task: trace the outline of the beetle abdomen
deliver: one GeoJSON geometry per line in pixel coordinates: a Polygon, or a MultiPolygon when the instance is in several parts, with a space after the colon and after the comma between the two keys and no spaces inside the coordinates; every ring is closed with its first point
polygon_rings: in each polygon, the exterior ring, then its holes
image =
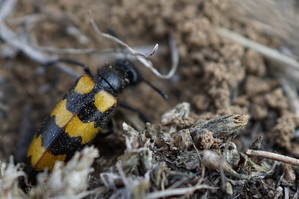
{"type": "Polygon", "coordinates": [[[76,151],[81,149],[95,137],[100,130],[100,126],[104,124],[109,117],[117,103],[117,98],[100,87],[95,87],[95,83],[89,75],[83,75],[77,82],[75,85],[67,94],[56,106],[51,113],[49,117],[45,122],[40,130],[34,138],[29,148],[27,155],[30,159],[31,165],[37,170],[42,170],[46,168],[51,170],[57,160],[66,161],[72,157],[76,151]]]}

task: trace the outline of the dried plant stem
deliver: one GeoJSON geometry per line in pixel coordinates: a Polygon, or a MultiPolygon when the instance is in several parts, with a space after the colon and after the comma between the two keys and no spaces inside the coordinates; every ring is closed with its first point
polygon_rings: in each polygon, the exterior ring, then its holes
{"type": "Polygon", "coordinates": [[[249,115],[244,115],[235,114],[231,115],[218,117],[205,121],[206,122],[199,121],[193,125],[192,129],[191,127],[191,132],[199,131],[205,129],[209,130],[209,131],[213,132],[213,136],[216,138],[225,139],[236,136],[238,133],[238,131],[245,127],[248,122],[249,118],[249,115]]]}
{"type": "MultiPolygon", "coordinates": [[[[14,33],[9,29],[7,27],[0,19],[0,38],[2,38],[5,42],[9,44],[15,48],[21,51],[31,59],[41,64],[42,64],[58,59],[58,57],[56,56],[51,56],[44,54],[41,52],[31,47],[29,44],[18,39],[14,33]]],[[[71,76],[76,78],[80,76],[80,74],[73,70],[69,67],[64,64],[60,63],[55,65],[55,67],[67,74],[71,76]]]]}
{"type": "MultiPolygon", "coordinates": [[[[106,55],[107,54],[114,54],[115,58],[122,57],[120,56],[124,57],[124,53],[119,50],[113,49],[103,49],[105,50],[94,48],[85,48],[87,49],[79,48],[59,48],[51,47],[45,46],[47,47],[36,46],[32,46],[36,49],[43,52],[57,54],[93,54],[98,53],[106,55]]],[[[138,46],[134,47],[136,50],[142,53],[144,52],[148,52],[152,50],[152,46],[146,45],[142,46],[138,46]]],[[[167,50],[165,48],[165,47],[162,46],[163,51],[167,50]]],[[[161,46],[159,46],[159,52],[161,52],[161,46]]]]}
{"type": "Polygon", "coordinates": [[[218,28],[217,30],[218,34],[219,34],[224,37],[234,41],[261,54],[261,55],[283,65],[284,66],[288,66],[293,68],[297,70],[299,70],[299,63],[295,60],[289,57],[282,54],[278,51],[274,49],[268,47],[257,42],[251,40],[242,36],[242,35],[236,33],[224,28],[218,28]]]}
{"type": "Polygon", "coordinates": [[[176,195],[182,195],[190,193],[188,194],[190,194],[195,191],[199,189],[217,189],[217,187],[213,187],[206,185],[197,185],[197,186],[185,188],[169,189],[162,191],[153,192],[146,195],[146,198],[149,199],[155,199],[164,197],[168,197],[176,195]]]}
{"type": "MultiPolygon", "coordinates": [[[[201,177],[199,177],[199,178],[196,185],[200,185],[203,181],[205,176],[205,167],[202,163],[201,165],[201,177]]],[[[192,140],[192,144],[194,148],[195,149],[197,154],[200,161],[201,162],[202,162],[202,158],[199,152],[199,151],[196,146],[190,134],[190,132],[187,134],[189,135],[191,140],[192,140]]]]}
{"type": "Polygon", "coordinates": [[[0,20],[4,20],[5,18],[11,14],[14,8],[16,3],[17,3],[17,0],[4,0],[6,1],[1,1],[0,4],[0,20]]]}
{"type": "Polygon", "coordinates": [[[0,38],[1,38],[6,42],[15,48],[19,49],[21,51],[29,57],[34,60],[40,63],[42,63],[46,60],[52,58],[38,51],[34,50],[31,46],[24,42],[20,40],[17,36],[12,30],[7,27],[4,21],[7,16],[12,12],[16,2],[15,0],[6,0],[8,1],[4,1],[1,5],[0,14],[0,38]]]}
{"type": "Polygon", "coordinates": [[[0,20],[0,37],[9,44],[15,48],[19,49],[21,51],[33,60],[38,62],[39,63],[44,63],[55,58],[42,53],[41,52],[34,49],[27,43],[18,39],[17,35],[11,30],[10,30],[2,20],[0,20]]]}
{"type": "Polygon", "coordinates": [[[258,150],[254,150],[248,149],[246,152],[247,155],[252,156],[257,156],[261,157],[278,161],[294,165],[299,166],[299,159],[294,158],[287,156],[282,155],[271,152],[264,151],[258,150]]]}
{"type": "Polygon", "coordinates": [[[296,87],[292,86],[287,79],[283,78],[281,78],[281,83],[284,90],[288,99],[289,103],[291,107],[292,112],[298,117],[299,117],[299,101],[296,87]]]}
{"type": "MultiPolygon", "coordinates": [[[[98,49],[94,48],[81,49],[77,48],[63,48],[47,47],[43,47],[37,46],[39,47],[34,47],[34,48],[39,50],[43,52],[58,54],[92,54],[100,52],[102,53],[102,51],[98,49]]],[[[112,52],[112,50],[108,51],[104,51],[104,53],[112,52]]]]}
{"type": "Polygon", "coordinates": [[[170,39],[169,44],[171,49],[171,53],[172,67],[168,74],[164,75],[159,72],[153,65],[153,64],[150,60],[146,59],[153,54],[157,50],[158,46],[158,44],[155,45],[152,51],[149,55],[145,55],[138,52],[131,47],[127,44],[119,39],[109,34],[103,33],[99,28],[90,14],[90,22],[95,31],[100,35],[115,42],[121,46],[127,49],[130,53],[136,57],[136,59],[146,67],[150,69],[155,75],[163,79],[168,79],[172,77],[176,71],[178,66],[179,58],[179,56],[175,41],[174,39],[170,39]]]}
{"type": "MultiPolygon", "coordinates": [[[[5,20],[13,11],[14,7],[17,2],[16,0],[5,0],[0,5],[0,38],[8,44],[12,46],[22,52],[31,59],[41,64],[58,59],[58,57],[53,55],[51,56],[42,52],[37,49],[34,48],[28,43],[19,38],[17,34],[6,25],[5,20]]],[[[74,77],[78,77],[80,75],[64,64],[58,64],[54,66],[56,67],[67,74],[68,74],[74,77]]]]}
{"type": "MultiPolygon", "coordinates": [[[[0,11],[0,38],[6,42],[8,44],[21,51],[22,52],[31,59],[41,64],[58,59],[58,57],[56,56],[51,56],[44,53],[38,50],[33,48],[30,44],[18,38],[17,34],[10,29],[8,27],[5,23],[4,20],[3,16],[6,16],[2,14],[1,15],[2,8],[0,11]]],[[[62,71],[74,77],[78,77],[80,75],[64,64],[57,64],[56,67],[62,71]]]]}

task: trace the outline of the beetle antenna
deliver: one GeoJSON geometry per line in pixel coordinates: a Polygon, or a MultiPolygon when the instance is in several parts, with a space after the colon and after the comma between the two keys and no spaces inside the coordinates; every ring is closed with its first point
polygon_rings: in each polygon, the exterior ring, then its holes
{"type": "Polygon", "coordinates": [[[82,63],[78,61],[72,59],[68,59],[64,58],[62,59],[58,59],[51,61],[47,62],[44,64],[43,65],[43,66],[48,67],[48,66],[56,64],[60,62],[71,64],[78,66],[82,68],[83,68],[84,72],[91,76],[92,76],[92,74],[89,68],[89,67],[82,63]]]}
{"type": "Polygon", "coordinates": [[[159,94],[161,95],[164,100],[168,100],[169,99],[167,94],[163,91],[152,84],[148,81],[143,79],[142,81],[148,85],[159,94]]]}

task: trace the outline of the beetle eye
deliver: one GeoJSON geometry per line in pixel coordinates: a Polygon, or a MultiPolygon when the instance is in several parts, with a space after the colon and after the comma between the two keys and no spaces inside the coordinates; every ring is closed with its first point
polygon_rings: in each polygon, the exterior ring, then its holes
{"type": "Polygon", "coordinates": [[[116,63],[117,66],[122,70],[124,70],[127,75],[127,77],[129,85],[135,85],[141,82],[142,80],[141,74],[139,73],[132,63],[126,60],[118,60],[116,63]]]}
{"type": "Polygon", "coordinates": [[[129,68],[130,70],[129,69],[128,74],[129,84],[131,85],[135,85],[141,82],[140,74],[137,74],[139,73],[135,70],[131,70],[134,68],[129,68]]]}

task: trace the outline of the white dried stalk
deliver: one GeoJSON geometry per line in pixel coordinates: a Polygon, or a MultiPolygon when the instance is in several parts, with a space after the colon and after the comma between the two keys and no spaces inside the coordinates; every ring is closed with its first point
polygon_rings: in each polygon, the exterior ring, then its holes
{"type": "MultiPolygon", "coordinates": [[[[172,77],[176,71],[178,66],[178,52],[174,39],[172,39],[170,43],[172,55],[172,60],[173,62],[171,70],[165,75],[161,74],[153,65],[152,62],[145,58],[148,58],[148,56],[136,51],[131,47],[127,44],[119,39],[109,34],[103,33],[98,27],[92,17],[90,17],[90,21],[95,31],[100,35],[108,39],[113,41],[126,48],[131,54],[136,56],[137,60],[142,63],[145,67],[149,68],[155,75],[163,79],[168,79],[172,77]]],[[[156,44],[153,49],[151,53],[148,55],[150,56],[157,50],[158,46],[158,44],[156,44]]]]}

